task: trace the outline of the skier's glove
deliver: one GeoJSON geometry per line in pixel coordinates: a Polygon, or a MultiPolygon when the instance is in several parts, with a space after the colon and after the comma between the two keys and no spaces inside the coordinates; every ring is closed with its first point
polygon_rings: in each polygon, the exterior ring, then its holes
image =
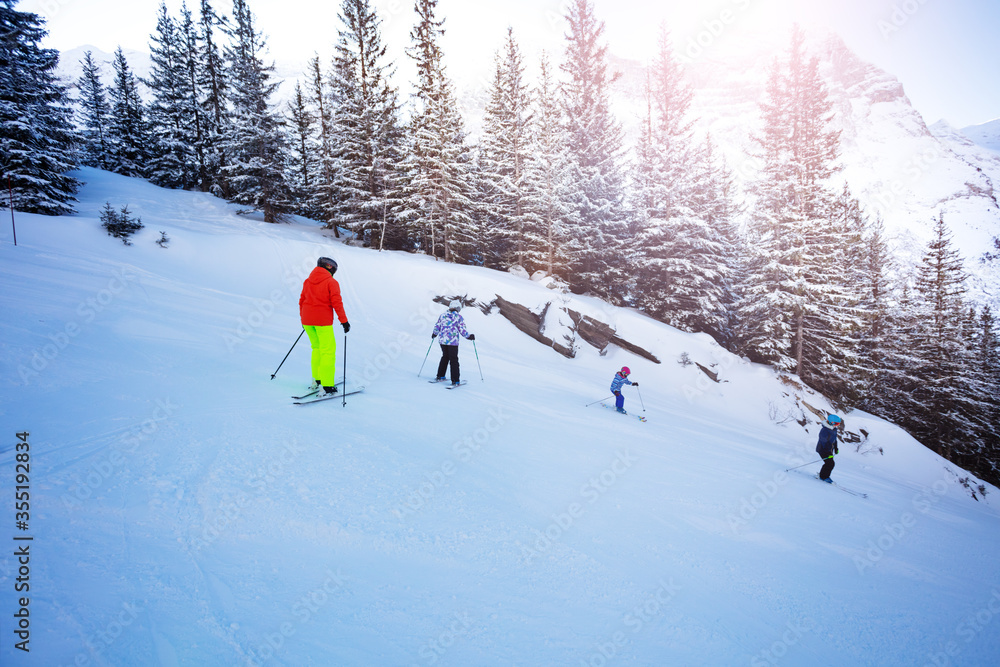
{"type": "Polygon", "coordinates": [[[632,386],[638,387],[639,386],[638,382],[632,382],[632,386]]]}
{"type": "Polygon", "coordinates": [[[468,336],[468,340],[475,340],[475,334],[471,334],[468,336]]]}
{"type": "Polygon", "coordinates": [[[432,333],[431,338],[433,339],[437,337],[437,334],[436,333],[432,333]]]}
{"type": "Polygon", "coordinates": [[[345,334],[349,332],[350,328],[350,326],[349,322],[344,322],[342,323],[343,329],[345,334]]]}

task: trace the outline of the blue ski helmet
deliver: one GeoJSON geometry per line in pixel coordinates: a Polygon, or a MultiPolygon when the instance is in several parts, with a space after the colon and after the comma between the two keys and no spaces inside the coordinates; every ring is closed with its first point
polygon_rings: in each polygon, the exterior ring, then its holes
{"type": "Polygon", "coordinates": [[[336,262],[332,259],[327,257],[320,257],[317,262],[317,266],[325,269],[331,273],[332,276],[337,270],[338,266],[336,262]]]}
{"type": "Polygon", "coordinates": [[[842,419],[838,416],[833,414],[829,414],[827,418],[827,423],[832,426],[835,426],[841,423],[842,419]]]}

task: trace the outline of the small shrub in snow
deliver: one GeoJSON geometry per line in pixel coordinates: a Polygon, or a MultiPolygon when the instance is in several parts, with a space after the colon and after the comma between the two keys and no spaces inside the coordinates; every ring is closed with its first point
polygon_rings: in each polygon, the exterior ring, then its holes
{"type": "Polygon", "coordinates": [[[139,218],[132,219],[126,204],[119,211],[115,211],[110,203],[106,203],[105,207],[102,211],[100,217],[103,226],[107,231],[109,235],[121,239],[125,245],[131,245],[130,236],[144,227],[139,218]]]}
{"type": "Polygon", "coordinates": [[[689,356],[688,352],[682,352],[678,359],[678,363],[683,367],[689,366],[693,363],[689,356]]]}
{"type": "Polygon", "coordinates": [[[155,242],[162,248],[168,248],[169,238],[164,231],[160,231],[162,237],[155,242]]]}

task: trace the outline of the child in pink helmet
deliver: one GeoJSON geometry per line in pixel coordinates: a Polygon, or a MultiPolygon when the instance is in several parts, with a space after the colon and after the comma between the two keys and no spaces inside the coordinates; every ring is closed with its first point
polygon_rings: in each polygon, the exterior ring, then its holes
{"type": "Polygon", "coordinates": [[[610,388],[616,399],[616,410],[621,413],[627,413],[624,409],[624,397],[621,391],[622,386],[626,384],[638,387],[638,383],[630,381],[628,377],[630,370],[627,366],[623,366],[615,375],[610,388]]]}

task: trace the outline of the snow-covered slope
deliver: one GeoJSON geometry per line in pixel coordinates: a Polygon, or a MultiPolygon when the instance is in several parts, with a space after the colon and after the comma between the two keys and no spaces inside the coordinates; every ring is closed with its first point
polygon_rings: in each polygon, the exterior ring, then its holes
{"type": "Polygon", "coordinates": [[[977,125],[962,128],[961,132],[976,144],[995,152],[1000,153],[1000,118],[988,122],[977,125]]]}
{"type": "Polygon", "coordinates": [[[5,664],[200,665],[444,665],[767,664],[862,665],[991,664],[1000,653],[997,490],[962,486],[965,476],[891,424],[861,413],[845,415],[849,431],[869,434],[863,443],[842,444],[833,479],[870,496],[863,499],[812,479],[816,464],[786,474],[785,469],[814,459],[818,413],[831,408],[824,399],[726,353],[705,335],[689,335],[595,300],[564,295],[512,275],[340,245],[309,220],[275,226],[235,215],[232,207],[208,195],[157,189],[144,182],[84,169],[79,215],[59,219],[17,214],[17,247],[6,227],[0,237],[0,422],[0,496],[7,547],[0,558],[1,663],[5,664]],[[570,360],[523,334],[496,312],[463,311],[477,344],[460,348],[466,386],[454,392],[425,382],[437,357],[428,334],[442,308],[431,299],[456,293],[488,302],[497,295],[539,311],[549,301],[600,320],[663,360],[658,365],[611,346],[604,356],[584,342],[570,360]],[[296,304],[300,283],[320,254],[336,257],[352,332],[337,337],[349,384],[366,385],[362,395],[303,407],[288,399],[308,382],[308,346],[299,342],[273,381],[270,377],[299,332],[296,304]],[[146,224],[130,248],[104,234],[96,217],[105,202],[128,205],[146,224]],[[612,374],[625,363],[641,386],[625,389],[628,410],[649,417],[646,423],[588,404],[607,395],[612,374]],[[11,619],[26,607],[31,656],[16,649],[11,619]],[[18,432],[30,441],[27,479],[15,479],[18,432]],[[15,485],[28,486],[28,517],[15,517],[15,485]],[[696,366],[676,363],[683,353],[719,375],[717,384],[696,366]],[[27,565],[14,553],[30,543],[27,565]],[[14,591],[23,576],[31,590],[14,591]]]}

